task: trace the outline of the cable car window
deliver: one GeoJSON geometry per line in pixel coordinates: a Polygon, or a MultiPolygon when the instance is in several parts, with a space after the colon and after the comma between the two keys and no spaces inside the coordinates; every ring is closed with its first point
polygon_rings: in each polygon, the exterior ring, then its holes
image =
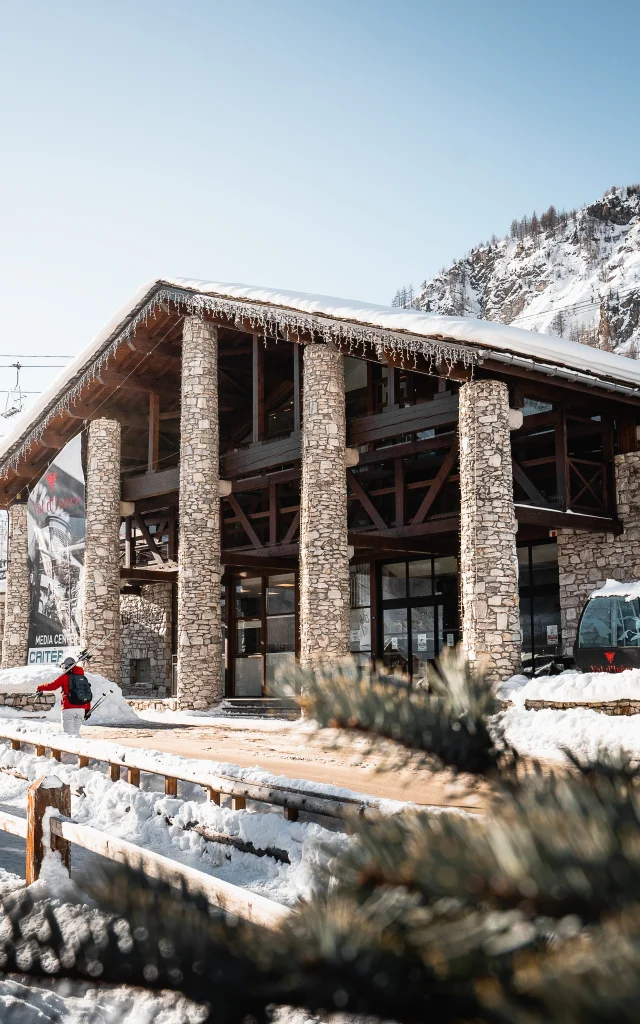
{"type": "Polygon", "coordinates": [[[579,648],[640,647],[640,599],[626,601],[623,596],[622,597],[596,598],[589,602],[582,617],[579,636],[579,648]]]}

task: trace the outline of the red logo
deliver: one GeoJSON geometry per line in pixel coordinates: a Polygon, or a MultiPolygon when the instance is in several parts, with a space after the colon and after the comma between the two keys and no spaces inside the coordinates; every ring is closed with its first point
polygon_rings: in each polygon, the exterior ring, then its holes
{"type": "Polygon", "coordinates": [[[57,471],[53,471],[46,474],[46,481],[49,486],[50,490],[54,490],[57,477],[57,471]]]}
{"type": "Polygon", "coordinates": [[[610,665],[613,661],[615,656],[615,652],[609,652],[605,651],[605,656],[610,665]]]}

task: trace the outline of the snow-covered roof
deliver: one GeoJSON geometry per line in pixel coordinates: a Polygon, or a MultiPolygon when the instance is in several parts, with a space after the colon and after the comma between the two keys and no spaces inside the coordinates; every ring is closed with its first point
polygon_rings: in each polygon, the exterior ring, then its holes
{"type": "Polygon", "coordinates": [[[270,323],[287,322],[290,327],[323,332],[328,335],[377,341],[384,346],[395,343],[412,351],[427,350],[427,339],[439,339],[443,346],[450,345],[453,356],[473,362],[493,359],[614,390],[619,388],[640,394],[640,364],[636,360],[549,335],[544,335],[513,326],[471,318],[440,315],[309,293],[255,286],[178,278],[161,278],[145,284],[106,325],[17,421],[0,446],[0,466],[28,441],[34,428],[45,416],[49,418],[59,402],[97,360],[142,319],[150,304],[157,303],[160,296],[190,303],[191,308],[213,308],[255,316],[258,322],[270,323]]]}
{"type": "Polygon", "coordinates": [[[590,595],[590,599],[596,598],[623,597],[628,601],[640,598],[640,581],[636,581],[621,583],[612,579],[607,579],[603,586],[593,591],[590,595]]]}

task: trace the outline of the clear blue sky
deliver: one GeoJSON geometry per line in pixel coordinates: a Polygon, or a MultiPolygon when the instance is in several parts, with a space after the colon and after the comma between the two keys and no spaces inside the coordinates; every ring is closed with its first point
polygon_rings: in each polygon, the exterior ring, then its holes
{"type": "MultiPolygon", "coordinates": [[[[639,81],[640,6],[635,2],[547,2],[368,0],[75,0],[0,0],[0,181],[0,353],[75,354],[144,280],[165,274],[267,284],[389,303],[398,285],[419,282],[484,238],[507,231],[512,217],[554,205],[570,207],[595,198],[608,186],[640,180],[639,81]]],[[[25,388],[42,389],[51,375],[35,369],[23,375],[25,388]]],[[[2,368],[0,388],[7,388],[12,372],[2,368]]]]}

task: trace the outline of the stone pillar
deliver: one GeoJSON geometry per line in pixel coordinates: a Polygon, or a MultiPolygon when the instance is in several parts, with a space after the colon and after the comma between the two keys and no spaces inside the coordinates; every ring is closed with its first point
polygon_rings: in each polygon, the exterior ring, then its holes
{"type": "Polygon", "coordinates": [[[15,503],[9,511],[8,558],[6,585],[6,594],[0,595],[1,600],[6,601],[5,610],[4,636],[2,647],[2,668],[20,667],[27,665],[29,620],[30,612],[30,588],[27,556],[28,555],[27,503],[15,503]]]}
{"type": "Polygon", "coordinates": [[[105,641],[98,651],[93,654],[90,666],[92,670],[119,684],[120,680],[121,642],[120,619],[120,475],[121,427],[118,421],[102,418],[91,421],[88,428],[87,461],[85,565],[84,569],[82,645],[90,648],[105,641]]]}
{"type": "Polygon", "coordinates": [[[640,579],[640,451],[615,456],[615,481],[617,513],[624,527],[621,535],[569,529],[559,531],[557,536],[562,639],[564,654],[572,655],[577,626],[581,611],[590,593],[610,578],[623,582],[640,579]]]}
{"type": "Polygon", "coordinates": [[[345,456],[346,429],[343,357],[327,344],[310,344],[305,347],[304,358],[302,460],[300,540],[300,661],[303,666],[344,656],[349,653],[349,570],[347,528],[347,498],[345,456]]]}
{"type": "Polygon", "coordinates": [[[492,380],[467,383],[461,388],[459,413],[461,517],[461,579],[463,622],[463,644],[469,659],[485,670],[491,682],[505,679],[518,670],[520,663],[520,632],[515,513],[514,509],[509,419],[508,389],[504,383],[492,380]]]}
{"type": "Polygon", "coordinates": [[[217,328],[193,315],[184,322],[182,365],[179,517],[178,662],[177,695],[179,708],[204,709],[220,701],[223,697],[222,636],[220,593],[221,568],[220,558],[219,439],[218,407],[217,328]]]}

